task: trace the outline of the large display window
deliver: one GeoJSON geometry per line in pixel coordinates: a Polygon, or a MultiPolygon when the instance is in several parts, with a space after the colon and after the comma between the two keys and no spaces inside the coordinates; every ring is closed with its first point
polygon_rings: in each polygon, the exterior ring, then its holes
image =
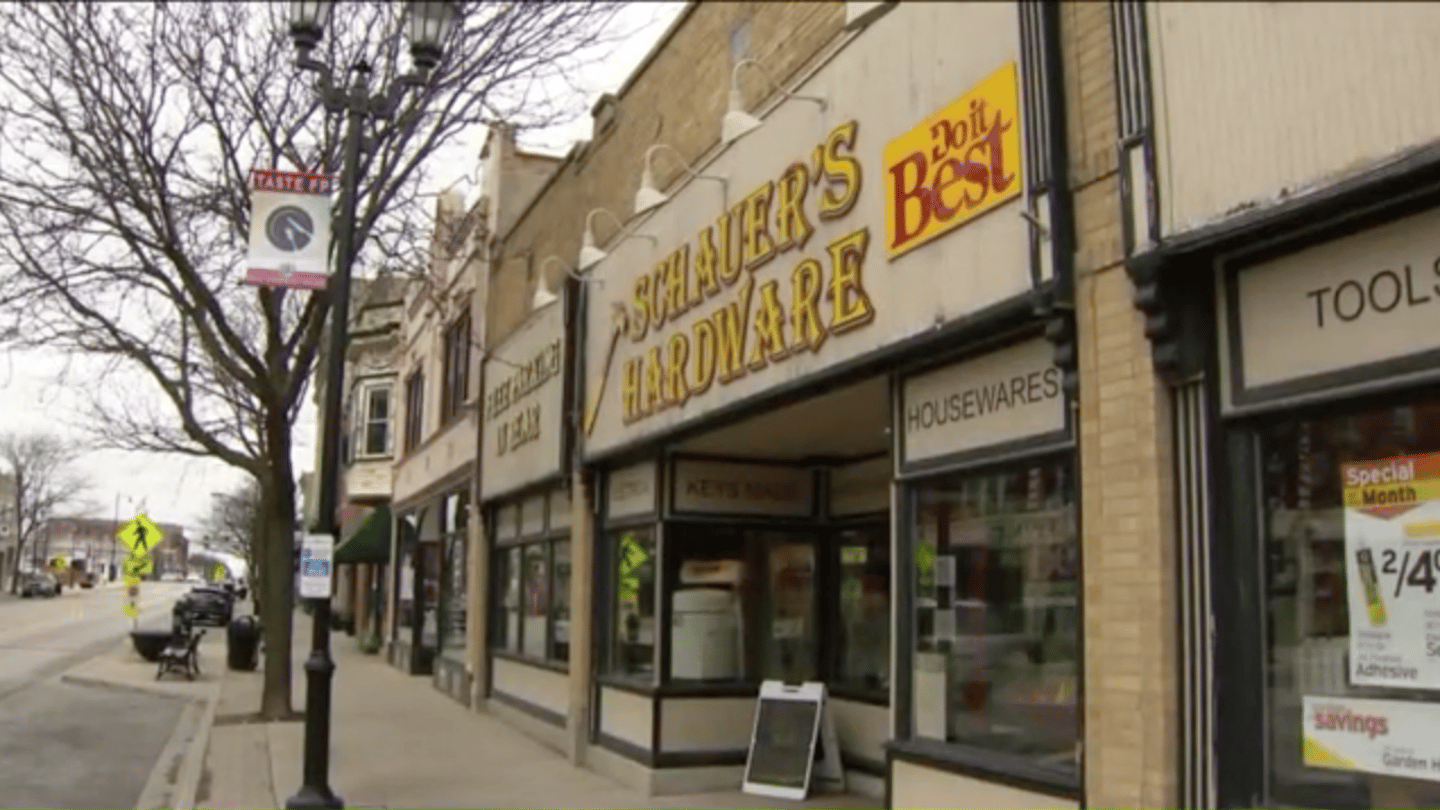
{"type": "Polygon", "coordinates": [[[837,586],[833,591],[834,601],[831,615],[837,618],[832,624],[831,661],[828,668],[831,686],[844,694],[888,701],[891,669],[891,537],[887,520],[856,522],[838,529],[832,534],[837,586]]]}
{"type": "Polygon", "coordinates": [[[613,601],[608,610],[610,623],[609,651],[605,661],[607,673],[621,677],[653,680],[655,672],[657,565],[657,546],[654,525],[643,525],[630,528],[616,529],[606,532],[605,545],[610,552],[610,574],[613,583],[612,594],[613,601]]]}
{"type": "Polygon", "coordinates": [[[1440,455],[1440,438],[1440,393],[1418,398],[1402,398],[1302,416],[1291,413],[1256,425],[1263,569],[1264,718],[1255,727],[1264,730],[1269,800],[1276,804],[1344,808],[1440,806],[1440,742],[1440,664],[1431,664],[1440,642],[1440,455]]]}
{"type": "Polygon", "coordinates": [[[463,491],[451,495],[442,500],[442,529],[441,544],[443,560],[440,652],[456,658],[464,653],[466,645],[467,603],[468,498],[463,491]]]}
{"type": "Polygon", "coordinates": [[[507,508],[492,510],[496,520],[523,516],[528,509],[537,512],[523,520],[520,529],[513,533],[497,532],[491,535],[498,538],[491,559],[492,588],[490,646],[492,650],[535,660],[559,668],[568,667],[570,628],[569,620],[570,562],[570,542],[568,528],[549,528],[544,517],[545,498],[531,498],[521,509],[507,508]]]}
{"type": "Polygon", "coordinates": [[[1079,550],[1075,524],[1076,492],[1071,454],[1066,453],[937,477],[915,486],[913,493],[912,561],[912,612],[910,736],[978,752],[993,769],[1008,770],[1007,762],[1044,781],[1065,784],[1078,781],[1079,737],[1079,550]]]}

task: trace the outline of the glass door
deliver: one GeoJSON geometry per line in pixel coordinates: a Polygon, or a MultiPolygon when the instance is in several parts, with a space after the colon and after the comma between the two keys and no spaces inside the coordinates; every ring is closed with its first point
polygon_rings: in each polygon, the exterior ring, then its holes
{"type": "Polygon", "coordinates": [[[767,583],[767,602],[760,640],[762,679],[778,679],[793,682],[818,680],[819,639],[817,589],[817,560],[815,536],[811,533],[780,530],[762,530],[754,533],[756,543],[764,555],[767,583]]]}

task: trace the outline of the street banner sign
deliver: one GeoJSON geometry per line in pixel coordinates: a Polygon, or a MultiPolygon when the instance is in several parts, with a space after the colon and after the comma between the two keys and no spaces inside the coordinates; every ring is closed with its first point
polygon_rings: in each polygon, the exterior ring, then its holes
{"type": "Polygon", "coordinates": [[[332,594],[332,561],[334,546],[334,537],[327,534],[306,534],[302,542],[299,569],[299,594],[302,598],[319,599],[329,599],[332,594]]]}
{"type": "Polygon", "coordinates": [[[318,290],[325,288],[328,284],[333,178],[330,174],[255,169],[251,173],[251,209],[248,263],[244,283],[275,287],[318,290]]]}
{"type": "Polygon", "coordinates": [[[116,534],[117,539],[133,554],[144,556],[151,550],[160,544],[164,536],[161,528],[142,512],[120,526],[116,534]]]}

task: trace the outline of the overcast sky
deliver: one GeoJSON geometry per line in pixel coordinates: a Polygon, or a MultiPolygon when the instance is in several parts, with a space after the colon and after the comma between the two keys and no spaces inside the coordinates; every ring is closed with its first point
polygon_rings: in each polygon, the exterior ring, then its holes
{"type": "MultiPolygon", "coordinates": [[[[80,464],[94,485],[80,514],[95,517],[110,517],[118,510],[123,521],[144,505],[145,511],[157,521],[185,525],[198,535],[198,523],[208,511],[212,494],[234,488],[242,479],[241,473],[212,459],[105,451],[89,453],[80,464]]],[[[0,354],[0,412],[4,417],[4,430],[17,432],[46,431],[79,438],[76,426],[66,415],[82,413],[84,399],[97,393],[89,389],[83,362],[71,364],[67,375],[65,357],[39,352],[0,354]]],[[[584,73],[580,90],[590,103],[602,92],[617,90],[684,5],[680,2],[630,4],[621,15],[621,28],[638,32],[606,59],[584,73]]],[[[484,132],[480,129],[460,144],[436,155],[435,165],[457,167],[454,172],[434,171],[434,191],[458,182],[471,202],[478,189],[476,169],[484,132]]],[[[590,136],[590,121],[588,114],[570,124],[522,136],[522,145],[540,151],[563,153],[573,142],[590,136]]],[[[295,429],[293,462],[297,473],[314,467],[316,408],[309,403],[295,429]]],[[[141,377],[135,384],[154,392],[153,383],[141,377]]]]}

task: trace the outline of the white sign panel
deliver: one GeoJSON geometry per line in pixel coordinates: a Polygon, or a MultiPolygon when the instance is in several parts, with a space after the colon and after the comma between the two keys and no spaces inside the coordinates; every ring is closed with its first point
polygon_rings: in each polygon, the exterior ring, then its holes
{"type": "Polygon", "coordinates": [[[984,356],[907,379],[904,384],[901,411],[897,416],[903,436],[903,460],[907,463],[941,457],[1064,430],[1066,423],[1060,371],[1053,363],[1053,345],[1041,337],[984,356]]]}
{"type": "Polygon", "coordinates": [[[1440,781],[1440,716],[1440,705],[1432,702],[1358,699],[1324,696],[1303,696],[1303,761],[1306,766],[1347,771],[1383,774],[1422,780],[1440,781]]]}
{"type": "Polygon", "coordinates": [[[302,598],[319,599],[329,599],[333,591],[333,567],[334,537],[327,534],[306,534],[302,540],[299,565],[299,594],[302,598]]]}
{"type": "Polygon", "coordinates": [[[307,289],[324,289],[328,283],[331,224],[331,197],[333,178],[328,174],[257,170],[251,171],[251,207],[248,264],[244,282],[268,286],[307,289]]]}
{"type": "Polygon", "coordinates": [[[657,505],[656,489],[658,465],[653,461],[646,461],[630,467],[613,471],[607,477],[606,489],[607,497],[607,519],[611,520],[655,513],[657,505]]]}
{"type": "Polygon", "coordinates": [[[1440,689],[1440,594],[1435,591],[1440,582],[1440,452],[1342,464],[1341,469],[1345,508],[1346,567],[1350,630],[1350,663],[1352,684],[1415,689],[1440,689]]]}
{"type": "Polygon", "coordinates": [[[833,516],[845,516],[887,511],[890,506],[890,487],[893,476],[892,463],[888,455],[835,468],[830,471],[828,494],[829,500],[828,513],[833,516]]]}
{"type": "Polygon", "coordinates": [[[1440,348],[1440,277],[1440,209],[1435,209],[1351,236],[1322,244],[1240,272],[1236,281],[1242,366],[1242,385],[1247,388],[1275,384],[1440,348]]]}
{"type": "Polygon", "coordinates": [[[482,454],[481,497],[488,500],[559,474],[561,466],[564,356],[564,307],[556,304],[537,311],[514,333],[489,355],[484,366],[485,391],[482,454]]]}
{"type": "Polygon", "coordinates": [[[813,513],[814,473],[806,468],[688,459],[678,459],[674,465],[674,498],[672,507],[675,512],[711,514],[735,514],[803,517],[813,513]]]}
{"type": "Polygon", "coordinates": [[[586,275],[593,278],[586,319],[584,452],[591,459],[680,428],[722,408],[825,373],[842,363],[920,336],[1030,290],[1029,225],[1018,214],[1025,175],[1020,149],[999,149],[975,129],[1017,141],[1023,123],[1014,107],[1015,87],[976,100],[962,115],[931,122],[964,92],[980,86],[1020,54],[1018,22],[1012,8],[988,3],[897,3],[892,11],[793,90],[827,100],[824,109],[800,98],[784,101],[757,127],[696,170],[702,175],[727,179],[729,189],[704,178],[678,184],[667,203],[634,219],[634,231],[654,239],[623,239],[602,246],[609,254],[586,275]],[[892,255],[894,218],[886,213],[899,196],[914,220],[965,222],[892,255]],[[898,162],[888,163],[887,144],[913,132],[916,149],[898,162]],[[964,29],[987,31],[958,50],[948,38],[916,34],[964,29]],[[951,169],[968,158],[975,172],[957,184],[951,169]],[[982,216],[969,216],[974,205],[997,203],[982,216]],[[907,76],[904,93],[895,91],[894,75],[907,76]],[[971,127],[970,121],[984,109],[984,127],[971,127]]]}

